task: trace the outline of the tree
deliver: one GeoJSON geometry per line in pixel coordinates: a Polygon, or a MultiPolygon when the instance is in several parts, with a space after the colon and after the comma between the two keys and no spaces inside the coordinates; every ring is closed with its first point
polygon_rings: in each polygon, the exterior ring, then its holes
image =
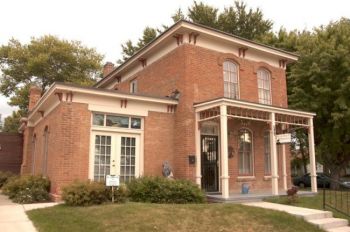
{"type": "Polygon", "coordinates": [[[20,120],[23,114],[23,112],[20,112],[20,110],[16,111],[13,111],[11,116],[6,117],[4,121],[4,124],[2,130],[4,132],[13,132],[17,133],[20,125],[20,120]]]}
{"type": "Polygon", "coordinates": [[[309,40],[305,42],[302,49],[298,49],[301,56],[298,63],[296,63],[292,69],[290,80],[292,85],[292,93],[290,96],[290,100],[293,107],[309,111],[316,112],[317,115],[314,120],[315,138],[316,150],[319,157],[330,171],[331,177],[339,179],[340,171],[348,165],[350,158],[350,56],[350,20],[344,18],[339,21],[330,23],[328,26],[322,26],[316,29],[309,40]]]}
{"type": "Polygon", "coordinates": [[[224,9],[224,12],[219,15],[217,24],[219,29],[226,32],[252,40],[258,40],[266,34],[271,31],[273,23],[269,20],[264,19],[262,11],[258,8],[254,10],[252,8],[248,9],[246,5],[243,2],[235,1],[233,6],[228,7],[224,9]]]}
{"type": "Polygon", "coordinates": [[[28,94],[29,86],[34,83],[40,87],[44,91],[54,82],[65,82],[78,83],[84,85],[91,85],[95,80],[101,70],[101,62],[103,57],[94,50],[84,46],[78,41],[73,41],[61,40],[54,36],[49,35],[38,38],[32,38],[29,44],[21,44],[18,40],[12,39],[7,44],[0,47],[0,66],[2,74],[0,81],[0,92],[7,97],[11,97],[9,104],[14,106],[18,106],[20,110],[26,113],[28,104],[28,94]]]}
{"type": "MultiPolygon", "coordinates": [[[[187,18],[180,8],[171,16],[174,22],[174,23],[182,19],[187,19],[190,21],[204,25],[249,39],[260,41],[267,33],[271,33],[270,37],[274,34],[271,31],[273,23],[269,20],[265,20],[262,13],[259,8],[255,9],[247,8],[246,4],[238,1],[235,1],[233,6],[225,8],[221,14],[218,8],[199,2],[194,1],[192,6],[188,8],[187,18]]],[[[147,26],[143,32],[143,36],[139,39],[137,44],[135,46],[130,39],[123,44],[122,45],[122,59],[116,62],[120,64],[124,62],[144,46],[155,38],[167,28],[167,26],[162,25],[162,29],[155,29],[147,26]]],[[[276,36],[272,38],[265,38],[267,40],[272,42],[272,41],[276,40],[276,36]]]]}

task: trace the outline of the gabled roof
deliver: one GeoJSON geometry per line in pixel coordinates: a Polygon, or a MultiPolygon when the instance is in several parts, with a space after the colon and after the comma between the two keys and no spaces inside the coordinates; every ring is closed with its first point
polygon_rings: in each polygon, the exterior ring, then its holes
{"type": "Polygon", "coordinates": [[[106,76],[95,84],[94,87],[100,87],[108,83],[113,80],[113,76],[117,75],[120,72],[143,56],[149,51],[154,49],[156,45],[157,45],[166,39],[180,32],[185,29],[202,33],[208,35],[213,36],[219,39],[231,41],[240,46],[247,47],[271,54],[291,62],[298,60],[298,55],[294,53],[289,52],[260,43],[238,36],[222,31],[206,26],[196,23],[191,22],[184,20],[180,20],[162,33],[153,40],[138,51],[132,56],[119,66],[117,67],[106,76]]]}

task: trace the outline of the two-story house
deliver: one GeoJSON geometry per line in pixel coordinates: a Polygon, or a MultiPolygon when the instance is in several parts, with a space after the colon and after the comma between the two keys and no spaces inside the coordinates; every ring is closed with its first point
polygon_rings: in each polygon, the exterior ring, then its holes
{"type": "Polygon", "coordinates": [[[121,65],[115,68],[108,62],[104,68],[104,78],[94,86],[89,88],[69,84],[55,83],[41,96],[40,90],[34,87],[30,91],[30,112],[21,127],[24,133],[24,147],[22,173],[42,174],[48,176],[52,182],[51,191],[52,195],[59,195],[63,186],[77,179],[103,180],[108,173],[120,176],[121,182],[127,182],[133,178],[144,175],[162,175],[162,164],[167,161],[173,170],[174,178],[183,178],[192,180],[208,192],[221,193],[223,198],[228,198],[230,193],[239,193],[243,183],[248,184],[252,192],[268,191],[277,194],[291,185],[290,174],[290,153],[288,144],[278,142],[279,134],[285,134],[297,127],[309,128],[310,155],[312,175],[312,191],[317,192],[313,130],[313,118],[316,114],[288,109],[286,79],[286,64],[297,61],[298,57],[294,54],[251,41],[204,26],[185,21],[179,21],[121,65]]]}

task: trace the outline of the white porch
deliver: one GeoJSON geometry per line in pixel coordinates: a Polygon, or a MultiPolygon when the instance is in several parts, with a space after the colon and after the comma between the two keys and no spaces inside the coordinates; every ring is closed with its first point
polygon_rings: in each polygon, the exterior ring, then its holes
{"type": "MultiPolygon", "coordinates": [[[[265,122],[269,124],[270,138],[271,174],[271,195],[280,195],[278,183],[279,177],[278,173],[277,140],[277,125],[280,128],[286,128],[299,127],[308,129],[311,176],[311,186],[312,192],[317,193],[316,167],[314,141],[313,118],[316,114],[307,112],[293,110],[237,100],[223,98],[201,103],[194,104],[196,125],[195,131],[196,151],[196,183],[200,186],[202,185],[201,146],[201,136],[200,123],[211,120],[215,120],[219,122],[219,160],[220,164],[219,181],[221,196],[222,199],[230,199],[230,192],[229,179],[230,181],[228,158],[229,154],[228,149],[228,119],[238,119],[265,122]]],[[[287,190],[286,147],[282,144],[282,172],[283,190],[287,190]]]]}

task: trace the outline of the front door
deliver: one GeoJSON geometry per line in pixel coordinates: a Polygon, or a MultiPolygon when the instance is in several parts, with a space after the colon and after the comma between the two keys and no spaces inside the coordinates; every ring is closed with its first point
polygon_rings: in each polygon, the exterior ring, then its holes
{"type": "Polygon", "coordinates": [[[93,135],[94,139],[93,157],[93,179],[96,181],[103,181],[106,175],[112,174],[113,175],[119,175],[121,183],[127,182],[139,175],[139,154],[140,150],[139,146],[140,142],[139,139],[139,135],[132,134],[116,133],[95,132],[93,135]]]}
{"type": "Polygon", "coordinates": [[[202,183],[202,187],[205,191],[210,192],[216,192],[219,190],[218,179],[218,136],[208,135],[202,135],[201,138],[201,167],[202,183]]]}

